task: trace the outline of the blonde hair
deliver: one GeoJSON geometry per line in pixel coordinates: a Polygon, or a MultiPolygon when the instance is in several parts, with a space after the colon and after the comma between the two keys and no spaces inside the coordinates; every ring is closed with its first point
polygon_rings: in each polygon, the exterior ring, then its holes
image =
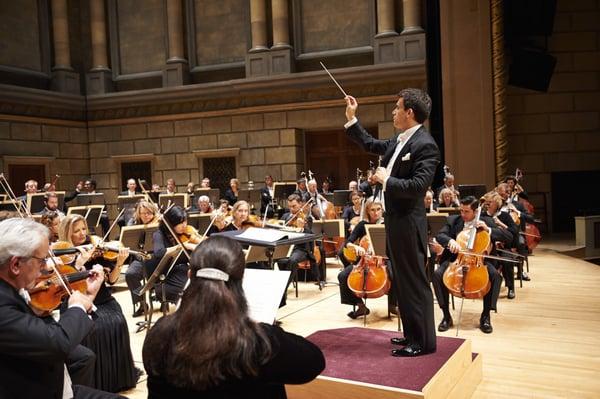
{"type": "Polygon", "coordinates": [[[135,209],[134,216],[135,222],[138,224],[142,224],[142,219],[140,214],[142,208],[147,210],[151,212],[153,216],[153,217],[152,221],[148,224],[153,223],[158,221],[158,211],[155,205],[145,200],[140,200],[137,205],[135,209]]]}
{"type": "Polygon", "coordinates": [[[371,199],[369,201],[368,199],[365,205],[365,210],[363,218],[364,221],[370,222],[369,215],[369,213],[372,207],[378,205],[382,210],[383,208],[382,204],[380,201],[371,199]]]}
{"type": "Polygon", "coordinates": [[[82,215],[76,214],[72,214],[65,217],[62,221],[59,230],[59,241],[65,241],[73,245],[74,244],[72,241],[73,227],[76,223],[81,221],[85,224],[86,232],[89,232],[88,226],[86,220],[82,215]]]}

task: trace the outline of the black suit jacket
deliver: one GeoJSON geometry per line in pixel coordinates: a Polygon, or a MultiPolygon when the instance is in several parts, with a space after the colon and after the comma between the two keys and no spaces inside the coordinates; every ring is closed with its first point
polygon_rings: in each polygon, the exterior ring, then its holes
{"type": "MultiPolygon", "coordinates": [[[[410,236],[418,235],[423,253],[426,253],[427,237],[427,223],[423,200],[425,194],[433,179],[436,167],[440,160],[438,147],[432,137],[422,125],[404,145],[393,166],[384,192],[386,228],[390,228],[392,223],[404,226],[395,236],[400,239],[410,236]]],[[[358,122],[347,129],[348,136],[362,146],[364,150],[371,153],[384,156],[381,165],[385,168],[393,156],[397,143],[397,135],[387,140],[378,140],[369,135],[358,122]]]]}
{"type": "Polygon", "coordinates": [[[80,308],[70,308],[61,314],[60,322],[56,322],[50,317],[42,318],[35,316],[29,307],[14,288],[4,281],[0,279],[0,398],[62,398],[64,378],[64,365],[68,356],[78,345],[92,328],[93,323],[80,308]]]}
{"type": "MultiPolygon", "coordinates": [[[[447,218],[447,222],[438,233],[436,236],[436,241],[445,248],[440,260],[440,264],[447,260],[452,261],[456,259],[457,255],[450,252],[446,247],[451,239],[456,239],[459,233],[463,231],[464,227],[464,221],[460,215],[452,215],[447,218]]],[[[480,219],[486,223],[491,229],[491,238],[492,244],[497,241],[503,242],[510,247],[513,237],[510,231],[498,228],[497,226],[491,217],[482,215],[480,219]]],[[[485,262],[495,264],[495,262],[487,261],[485,262]]]]}
{"type": "Polygon", "coordinates": [[[260,211],[263,215],[268,204],[272,203],[272,198],[270,194],[269,190],[267,186],[260,188],[261,204],[261,206],[260,211]]]}

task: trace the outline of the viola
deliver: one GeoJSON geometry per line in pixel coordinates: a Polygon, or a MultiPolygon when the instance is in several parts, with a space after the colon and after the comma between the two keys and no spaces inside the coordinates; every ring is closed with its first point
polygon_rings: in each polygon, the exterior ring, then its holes
{"type": "Polygon", "coordinates": [[[383,257],[371,255],[364,255],[359,263],[353,267],[353,271],[349,274],[347,282],[350,289],[357,297],[363,298],[378,298],[388,293],[391,286],[387,271],[387,266],[383,257]]]}
{"type": "Polygon", "coordinates": [[[78,272],[74,267],[67,265],[56,265],[57,273],[53,271],[44,274],[37,279],[34,288],[28,290],[31,300],[30,304],[35,311],[39,313],[46,314],[57,308],[65,297],[69,295],[70,291],[76,290],[85,294],[87,291],[87,283],[86,279],[93,273],[89,271],[84,271],[78,272]],[[65,285],[70,290],[68,293],[65,285]]]}
{"type": "MultiPolygon", "coordinates": [[[[484,263],[484,257],[480,255],[488,255],[491,247],[491,238],[489,233],[484,230],[479,230],[475,228],[462,231],[457,237],[456,241],[460,245],[461,249],[456,260],[450,264],[444,273],[443,278],[443,282],[453,296],[470,299],[476,299],[483,298],[489,291],[491,286],[487,269],[484,263]]],[[[475,223],[479,220],[481,208],[479,208],[476,216],[475,223]]]]}
{"type": "Polygon", "coordinates": [[[188,243],[194,244],[198,244],[202,241],[202,237],[194,227],[190,225],[186,225],[185,231],[178,236],[179,240],[183,243],[190,242],[188,243]]]}

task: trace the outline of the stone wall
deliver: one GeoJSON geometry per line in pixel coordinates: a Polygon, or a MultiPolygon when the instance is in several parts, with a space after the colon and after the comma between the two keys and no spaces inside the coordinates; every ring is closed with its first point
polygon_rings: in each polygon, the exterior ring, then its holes
{"type": "MultiPolygon", "coordinates": [[[[547,204],[546,212],[537,216],[548,217],[548,225],[551,226],[552,197],[551,172],[594,170],[600,170],[600,4],[594,0],[583,0],[575,1],[559,0],[554,25],[554,32],[548,41],[550,53],[557,58],[557,64],[547,94],[524,89],[510,88],[508,94],[509,171],[514,171],[516,167],[522,168],[525,174],[524,187],[533,194],[532,200],[537,209],[543,209],[545,196],[547,204]]],[[[574,193],[574,199],[580,194],[574,193]]]]}

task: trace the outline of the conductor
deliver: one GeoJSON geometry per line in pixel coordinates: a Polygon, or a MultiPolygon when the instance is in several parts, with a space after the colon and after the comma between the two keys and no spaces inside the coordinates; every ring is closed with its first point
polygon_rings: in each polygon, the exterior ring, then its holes
{"type": "Polygon", "coordinates": [[[367,152],[384,156],[373,177],[383,193],[383,201],[385,216],[387,254],[391,261],[394,276],[393,285],[398,301],[401,319],[404,327],[404,338],[392,338],[391,343],[402,347],[391,351],[392,356],[403,357],[412,357],[435,352],[436,342],[432,293],[425,272],[427,248],[427,225],[423,199],[428,188],[431,184],[440,157],[438,148],[434,140],[422,124],[428,118],[431,108],[431,98],[420,89],[408,88],[399,92],[396,106],[392,112],[394,127],[402,133],[388,140],[379,140],[372,137],[359,123],[356,117],[358,102],[353,96],[346,96],[346,117],[348,121],[345,126],[348,137],[359,144],[367,152]]]}

